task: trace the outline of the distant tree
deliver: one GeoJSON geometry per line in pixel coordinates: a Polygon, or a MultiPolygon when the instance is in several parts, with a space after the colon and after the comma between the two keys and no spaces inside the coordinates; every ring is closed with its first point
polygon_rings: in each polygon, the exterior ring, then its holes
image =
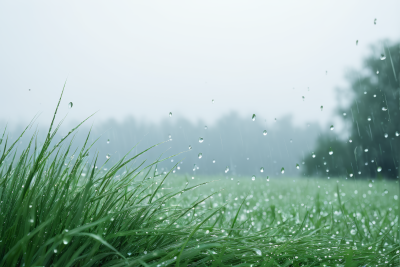
{"type": "Polygon", "coordinates": [[[306,174],[311,175],[337,176],[374,177],[381,175],[390,178],[396,178],[398,174],[400,146],[400,116],[399,112],[400,104],[400,76],[400,43],[389,46],[384,42],[371,47],[371,54],[364,62],[365,69],[361,71],[352,71],[347,74],[350,88],[337,90],[339,103],[351,103],[343,104],[337,109],[337,113],[343,121],[345,126],[345,132],[337,135],[333,132],[328,132],[320,136],[317,142],[317,147],[314,152],[315,158],[311,154],[305,159],[306,174]],[[330,148],[334,154],[329,155],[330,148]]]}

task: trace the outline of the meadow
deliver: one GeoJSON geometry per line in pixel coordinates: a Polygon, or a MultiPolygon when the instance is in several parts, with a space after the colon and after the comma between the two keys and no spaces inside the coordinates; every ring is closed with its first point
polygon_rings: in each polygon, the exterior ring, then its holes
{"type": "Polygon", "coordinates": [[[229,175],[217,177],[179,174],[179,156],[162,158],[152,162],[146,162],[146,150],[136,154],[127,154],[111,167],[97,166],[97,159],[106,155],[89,155],[89,149],[97,144],[85,142],[79,150],[70,150],[74,140],[70,139],[79,125],[58,142],[54,137],[60,125],[54,126],[56,111],[44,144],[38,145],[36,133],[17,155],[15,147],[19,139],[9,146],[5,129],[0,142],[1,152],[0,167],[0,266],[226,266],[399,266],[398,181],[380,180],[358,180],[342,177],[332,178],[280,177],[237,177],[229,175]],[[166,172],[157,170],[158,163],[176,158],[177,164],[166,172]]]}

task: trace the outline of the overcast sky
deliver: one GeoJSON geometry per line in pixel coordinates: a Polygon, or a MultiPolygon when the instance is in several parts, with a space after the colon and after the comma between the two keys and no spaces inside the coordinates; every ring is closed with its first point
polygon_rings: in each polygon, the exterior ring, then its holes
{"type": "Polygon", "coordinates": [[[48,123],[56,104],[64,82],[68,78],[65,94],[60,111],[61,116],[69,113],[68,120],[81,120],[97,110],[96,121],[114,118],[120,120],[129,115],[152,122],[182,117],[196,122],[200,118],[211,124],[223,115],[233,110],[250,119],[254,112],[258,118],[268,122],[291,113],[299,125],[316,119],[323,124],[331,124],[331,113],[337,104],[334,91],[335,87],[345,85],[344,75],[347,68],[360,68],[362,58],[369,53],[369,45],[385,38],[398,41],[400,37],[400,1],[222,1],[97,1],[0,1],[0,119],[10,123],[27,122],[37,113],[41,113],[39,122],[48,123]],[[66,105],[71,101],[74,105],[71,110],[66,105]],[[168,117],[169,111],[173,113],[172,118],[168,117]]]}

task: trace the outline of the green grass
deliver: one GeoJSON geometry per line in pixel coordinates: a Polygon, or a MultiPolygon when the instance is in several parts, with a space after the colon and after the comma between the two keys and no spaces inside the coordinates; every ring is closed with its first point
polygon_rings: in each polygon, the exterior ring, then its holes
{"type": "Polygon", "coordinates": [[[57,129],[51,126],[45,142],[40,148],[35,134],[18,158],[13,146],[9,147],[4,133],[0,143],[2,154],[0,158],[0,266],[365,266],[399,266],[398,210],[397,201],[398,184],[390,181],[353,181],[338,179],[331,180],[274,178],[268,181],[264,178],[250,179],[227,179],[223,177],[184,177],[169,173],[157,174],[157,164],[164,159],[149,163],[145,159],[145,151],[133,156],[126,155],[110,168],[95,167],[98,155],[87,155],[92,144],[84,143],[79,151],[71,151],[72,142],[65,144],[66,138],[74,133],[76,127],[60,143],[55,143],[53,138],[57,129]]]}

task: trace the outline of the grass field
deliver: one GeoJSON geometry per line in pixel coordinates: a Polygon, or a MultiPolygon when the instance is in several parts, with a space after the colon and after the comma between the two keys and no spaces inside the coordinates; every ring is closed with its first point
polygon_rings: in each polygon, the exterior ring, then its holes
{"type": "MultiPolygon", "coordinates": [[[[0,141],[1,154],[0,161],[0,266],[229,266],[399,266],[398,205],[398,183],[391,181],[346,180],[342,178],[314,179],[278,177],[269,179],[264,178],[208,177],[176,175],[173,171],[177,165],[167,173],[157,174],[157,164],[164,159],[149,163],[145,159],[145,152],[121,158],[115,165],[107,169],[96,165],[98,155],[88,155],[91,144],[85,143],[79,151],[71,151],[71,143],[65,145],[67,138],[55,143],[53,139],[58,128],[53,129],[53,122],[43,146],[37,146],[36,135],[17,158],[14,147],[18,140],[9,147],[4,133],[0,141]]],[[[73,134],[75,127],[65,138],[73,134]]]]}

